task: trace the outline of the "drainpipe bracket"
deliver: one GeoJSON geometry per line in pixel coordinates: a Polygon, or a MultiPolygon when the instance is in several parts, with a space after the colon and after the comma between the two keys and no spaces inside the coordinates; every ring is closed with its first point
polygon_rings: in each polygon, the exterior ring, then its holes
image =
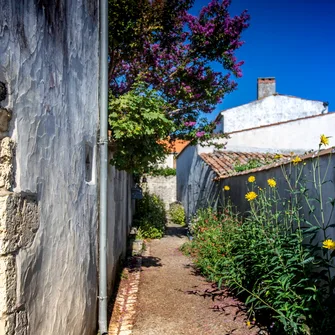
{"type": "Polygon", "coordinates": [[[107,296],[102,297],[104,296],[98,296],[96,297],[100,300],[104,300],[108,298],[107,296]]]}
{"type": "Polygon", "coordinates": [[[98,140],[97,143],[99,145],[100,145],[108,144],[108,139],[100,139],[102,140],[98,140]]]}

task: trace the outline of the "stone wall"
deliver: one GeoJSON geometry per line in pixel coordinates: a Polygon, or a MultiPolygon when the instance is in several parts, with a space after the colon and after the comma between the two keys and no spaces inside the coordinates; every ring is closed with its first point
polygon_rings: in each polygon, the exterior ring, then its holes
{"type": "Polygon", "coordinates": [[[31,195],[20,194],[2,191],[0,194],[0,278],[1,288],[0,293],[0,334],[27,334],[28,318],[24,300],[18,303],[17,299],[18,289],[17,259],[16,256],[20,251],[28,249],[32,244],[39,227],[39,214],[37,202],[35,197],[31,195]]]}
{"type": "Polygon", "coordinates": [[[177,200],[177,193],[176,176],[166,176],[168,177],[160,176],[148,176],[147,179],[147,184],[145,185],[145,189],[150,192],[148,193],[154,194],[160,197],[164,202],[166,210],[170,209],[169,208],[169,205],[177,200]]]}

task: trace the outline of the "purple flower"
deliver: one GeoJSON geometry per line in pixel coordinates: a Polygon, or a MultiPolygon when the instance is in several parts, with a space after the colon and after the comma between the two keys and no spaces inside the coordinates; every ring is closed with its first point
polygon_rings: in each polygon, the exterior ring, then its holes
{"type": "Polygon", "coordinates": [[[187,127],[191,127],[197,124],[195,123],[197,122],[191,121],[187,122],[186,122],[183,124],[187,127]]]}
{"type": "Polygon", "coordinates": [[[199,138],[204,136],[205,135],[205,131],[200,131],[196,133],[196,136],[199,138]]]}
{"type": "Polygon", "coordinates": [[[187,93],[190,93],[191,91],[191,87],[189,86],[185,86],[184,88],[187,93]]]}

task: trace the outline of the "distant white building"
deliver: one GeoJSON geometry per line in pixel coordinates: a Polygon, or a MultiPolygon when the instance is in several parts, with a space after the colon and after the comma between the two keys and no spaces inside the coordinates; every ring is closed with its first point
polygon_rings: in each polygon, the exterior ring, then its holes
{"type": "Polygon", "coordinates": [[[300,98],[276,93],[275,78],[258,78],[257,85],[257,100],[251,102],[246,104],[225,110],[220,113],[217,119],[219,123],[216,130],[217,132],[221,131],[225,133],[229,133],[272,124],[328,113],[328,103],[320,101],[310,100],[300,98]]]}

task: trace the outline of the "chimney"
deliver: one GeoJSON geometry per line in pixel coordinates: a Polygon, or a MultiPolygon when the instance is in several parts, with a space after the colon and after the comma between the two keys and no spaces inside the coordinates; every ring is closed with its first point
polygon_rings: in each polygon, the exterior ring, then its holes
{"type": "Polygon", "coordinates": [[[261,99],[274,94],[276,93],[276,85],[275,78],[273,77],[269,77],[265,78],[258,78],[257,83],[257,99],[261,99]]]}

